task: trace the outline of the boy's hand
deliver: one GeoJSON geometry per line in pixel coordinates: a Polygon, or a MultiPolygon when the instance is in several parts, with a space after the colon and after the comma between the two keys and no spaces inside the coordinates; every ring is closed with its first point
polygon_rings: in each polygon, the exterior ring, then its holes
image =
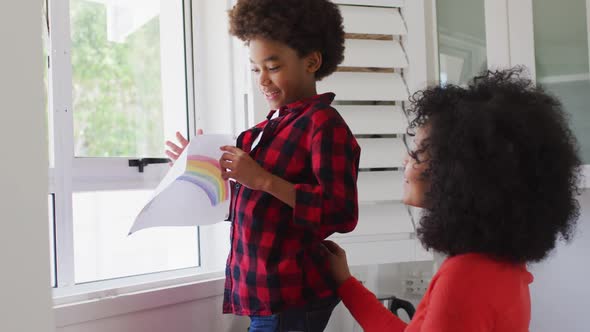
{"type": "MultiPolygon", "coordinates": [[[[170,141],[165,141],[168,148],[165,152],[168,157],[173,160],[170,164],[171,167],[173,164],[179,157],[187,146],[188,146],[189,142],[180,132],[176,132],[176,137],[180,145],[180,146],[170,141]]],[[[197,135],[202,135],[203,133],[202,129],[197,129],[197,135]]]]}
{"type": "Polygon", "coordinates": [[[270,183],[272,176],[272,174],[265,170],[244,151],[234,146],[222,146],[220,149],[224,152],[219,161],[223,180],[227,180],[231,178],[251,189],[256,190],[261,190],[266,191],[270,183]]]}
{"type": "Polygon", "coordinates": [[[338,285],[340,285],[350,278],[351,274],[347,263],[346,252],[337,244],[332,241],[326,240],[322,242],[322,248],[324,251],[324,253],[328,258],[331,264],[331,271],[334,278],[338,285]]]}

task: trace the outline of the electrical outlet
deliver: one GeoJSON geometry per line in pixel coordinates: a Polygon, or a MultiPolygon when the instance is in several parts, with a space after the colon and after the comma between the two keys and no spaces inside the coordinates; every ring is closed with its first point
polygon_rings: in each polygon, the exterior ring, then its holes
{"type": "Polygon", "coordinates": [[[406,295],[423,296],[427,291],[430,280],[429,278],[421,277],[417,277],[411,276],[413,277],[408,277],[402,280],[403,286],[404,291],[406,295]]]}

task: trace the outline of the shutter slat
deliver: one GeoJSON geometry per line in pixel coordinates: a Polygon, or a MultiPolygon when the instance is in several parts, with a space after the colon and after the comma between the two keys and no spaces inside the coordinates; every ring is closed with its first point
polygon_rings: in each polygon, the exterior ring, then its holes
{"type": "Polygon", "coordinates": [[[378,106],[356,105],[339,105],[335,106],[347,123],[352,131],[356,135],[360,135],[379,134],[383,135],[396,134],[404,134],[408,125],[407,119],[400,106],[378,106]]]}
{"type": "Polygon", "coordinates": [[[338,67],[336,71],[339,72],[355,72],[376,73],[395,73],[395,71],[393,68],[389,68],[367,67],[338,67]]]}
{"type": "Polygon", "coordinates": [[[401,201],[403,197],[403,172],[399,171],[378,171],[374,172],[359,172],[357,184],[358,188],[358,196],[359,202],[372,202],[395,201],[401,201]]]}
{"type": "Polygon", "coordinates": [[[382,241],[359,243],[338,243],[347,252],[347,260],[350,266],[381,264],[415,261],[415,240],[398,240],[396,241],[382,241]]]}
{"type": "Polygon", "coordinates": [[[382,68],[404,68],[408,66],[407,58],[398,40],[388,41],[372,40],[350,39],[346,40],[345,58],[341,66],[344,67],[359,67],[382,68]]]}
{"type": "Polygon", "coordinates": [[[333,2],[337,4],[352,5],[374,6],[383,7],[403,7],[405,3],[405,0],[333,0],[333,2]]]}
{"type": "Polygon", "coordinates": [[[405,233],[410,233],[414,231],[410,216],[405,205],[401,203],[388,203],[384,204],[359,204],[359,219],[358,224],[354,231],[348,234],[354,236],[358,236],[382,234],[405,233]]]}
{"type": "Polygon", "coordinates": [[[361,34],[349,33],[345,33],[345,39],[352,39],[373,40],[384,40],[391,41],[395,40],[393,35],[381,34],[361,34]]]}
{"type": "Polygon", "coordinates": [[[342,5],[340,8],[344,21],[344,29],[347,33],[370,34],[404,35],[407,33],[405,24],[399,11],[397,8],[384,8],[368,7],[350,6],[342,5]]]}
{"type": "Polygon", "coordinates": [[[403,159],[406,154],[406,150],[401,138],[369,138],[365,139],[358,139],[358,142],[361,147],[361,151],[360,168],[384,168],[401,167],[403,159]]]}
{"type": "Polygon", "coordinates": [[[408,100],[409,96],[407,88],[400,74],[396,73],[359,73],[337,72],[317,83],[321,91],[331,91],[336,93],[336,100],[359,101],[403,101],[408,100]]]}

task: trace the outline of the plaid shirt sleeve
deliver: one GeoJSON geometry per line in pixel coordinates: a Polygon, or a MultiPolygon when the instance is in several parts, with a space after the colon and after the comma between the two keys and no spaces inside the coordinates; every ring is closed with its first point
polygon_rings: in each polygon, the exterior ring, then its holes
{"type": "Polygon", "coordinates": [[[296,200],[293,212],[294,224],[311,228],[316,232],[326,237],[335,232],[345,233],[353,230],[356,226],[358,219],[357,179],[360,154],[360,148],[350,130],[341,118],[326,112],[319,112],[318,117],[321,124],[312,136],[311,147],[311,164],[317,183],[311,184],[295,184],[296,200]]]}

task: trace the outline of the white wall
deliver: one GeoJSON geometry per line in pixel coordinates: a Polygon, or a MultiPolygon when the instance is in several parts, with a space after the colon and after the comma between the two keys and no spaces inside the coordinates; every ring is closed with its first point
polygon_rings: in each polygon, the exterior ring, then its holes
{"type": "Polygon", "coordinates": [[[56,332],[132,332],[136,331],[147,332],[227,332],[243,332],[247,330],[249,320],[247,318],[221,314],[222,296],[217,296],[197,301],[162,307],[157,309],[116,316],[75,325],[58,328],[56,332]]]}
{"type": "Polygon", "coordinates": [[[0,193],[0,205],[2,229],[0,237],[0,261],[2,265],[0,276],[0,291],[2,298],[0,313],[0,331],[54,331],[50,297],[48,203],[47,189],[48,183],[48,147],[46,139],[46,122],[44,110],[42,37],[42,0],[30,1],[0,1],[0,42],[2,49],[0,56],[0,99],[2,103],[0,126],[0,154],[2,158],[0,165],[0,182],[2,186],[0,193]]]}
{"type": "Polygon", "coordinates": [[[588,317],[590,310],[590,253],[590,190],[586,190],[579,199],[582,207],[582,212],[576,235],[572,243],[568,245],[562,243],[556,250],[553,255],[543,262],[531,267],[535,280],[531,286],[532,308],[532,322],[530,328],[531,332],[552,332],[556,331],[585,332],[589,330],[588,317]]]}
{"type": "MultiPolygon", "coordinates": [[[[114,296],[95,301],[89,301],[73,306],[59,306],[56,311],[57,332],[131,332],[135,331],[150,332],[164,331],[169,332],[183,332],[187,331],[204,332],[245,332],[250,320],[246,317],[221,314],[223,279],[197,289],[189,286],[182,290],[172,288],[158,291],[154,289],[154,294],[144,294],[141,300],[133,297],[142,297],[141,293],[118,296],[114,296]],[[150,305],[164,297],[173,299],[179,291],[189,294],[200,295],[204,298],[197,300],[184,300],[164,301],[159,305],[150,305]],[[135,305],[139,309],[132,309],[135,305]]],[[[401,263],[361,267],[357,266],[352,268],[352,272],[359,280],[363,280],[366,286],[377,294],[394,295],[412,301],[416,306],[420,298],[405,294],[401,278],[413,275],[432,275],[432,264],[428,262],[418,262],[416,263],[401,263]]],[[[356,323],[344,305],[340,304],[333,313],[326,332],[349,332],[360,331],[360,327],[356,323]]]]}

